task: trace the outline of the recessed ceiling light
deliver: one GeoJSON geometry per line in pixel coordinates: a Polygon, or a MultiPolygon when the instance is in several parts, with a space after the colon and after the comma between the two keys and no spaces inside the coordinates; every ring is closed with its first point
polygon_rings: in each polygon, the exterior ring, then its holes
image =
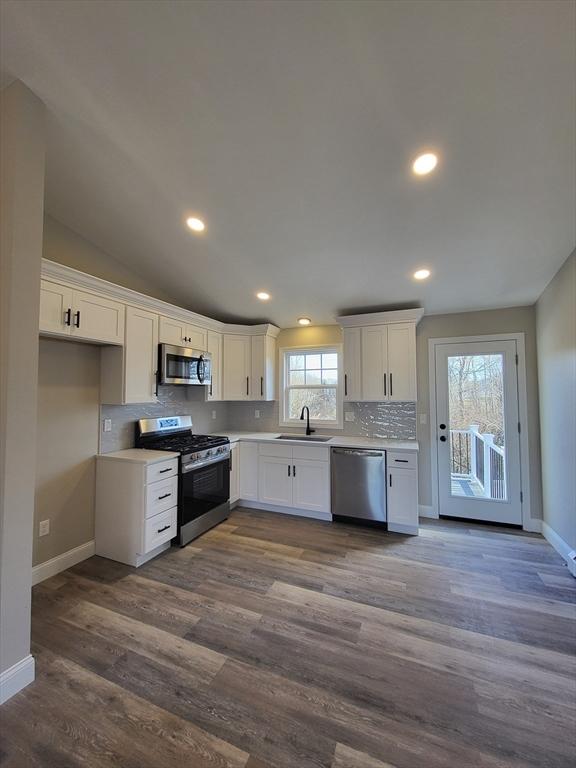
{"type": "Polygon", "coordinates": [[[204,231],[205,227],[204,223],[201,219],[193,217],[189,217],[186,221],[187,226],[192,230],[196,232],[200,232],[204,231]]]}
{"type": "Polygon", "coordinates": [[[264,291],[261,291],[256,294],[257,298],[263,301],[266,301],[270,299],[270,294],[264,291]]]}
{"type": "Polygon", "coordinates": [[[419,269],[413,273],[413,277],[417,280],[422,280],[427,279],[430,275],[431,274],[430,270],[426,269],[419,269]]]}
{"type": "Polygon", "coordinates": [[[300,325],[307,326],[311,324],[311,320],[310,319],[305,317],[302,317],[298,319],[298,322],[300,325]]]}
{"type": "Polygon", "coordinates": [[[431,172],[437,166],[438,160],[437,156],[432,153],[426,153],[417,157],[412,164],[413,172],[417,175],[425,175],[431,172]]]}

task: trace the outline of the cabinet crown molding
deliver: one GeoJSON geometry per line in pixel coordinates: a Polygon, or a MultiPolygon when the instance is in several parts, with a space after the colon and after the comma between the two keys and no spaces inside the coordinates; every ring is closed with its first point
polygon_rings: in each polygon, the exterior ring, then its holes
{"type": "Polygon", "coordinates": [[[41,275],[43,279],[64,283],[74,288],[80,288],[124,303],[133,306],[147,309],[162,315],[210,330],[222,333],[230,333],[250,335],[267,335],[276,338],[280,332],[279,328],[271,324],[246,325],[228,324],[177,306],[161,300],[80,271],[47,259],[42,259],[41,275]]]}
{"type": "Polygon", "coordinates": [[[424,314],[424,308],[415,308],[411,309],[396,310],[362,314],[341,316],[337,318],[338,324],[342,327],[358,327],[410,322],[418,323],[424,314]]]}

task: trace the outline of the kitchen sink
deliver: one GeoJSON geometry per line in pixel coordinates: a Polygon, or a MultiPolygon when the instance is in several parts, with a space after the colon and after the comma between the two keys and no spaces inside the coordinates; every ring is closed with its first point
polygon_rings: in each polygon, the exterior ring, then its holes
{"type": "Polygon", "coordinates": [[[291,434],[283,434],[274,439],[291,440],[307,441],[316,442],[326,442],[332,439],[332,436],[311,436],[291,434]]]}

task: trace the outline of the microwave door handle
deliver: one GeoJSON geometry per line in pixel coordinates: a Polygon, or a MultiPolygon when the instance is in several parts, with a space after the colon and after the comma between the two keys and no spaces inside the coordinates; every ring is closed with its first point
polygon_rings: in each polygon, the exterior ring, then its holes
{"type": "Polygon", "coordinates": [[[197,362],[197,374],[198,380],[201,384],[204,383],[205,377],[205,366],[204,359],[201,354],[197,362]]]}

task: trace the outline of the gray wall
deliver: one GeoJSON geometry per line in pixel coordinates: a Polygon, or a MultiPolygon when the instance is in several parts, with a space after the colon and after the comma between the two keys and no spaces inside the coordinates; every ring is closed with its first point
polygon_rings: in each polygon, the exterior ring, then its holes
{"type": "Polygon", "coordinates": [[[95,455],[98,451],[100,350],[97,346],[52,339],[41,339],[39,347],[38,398],[38,418],[36,456],[36,496],[33,539],[33,564],[37,565],[94,539],[94,519],[95,455]],[[46,536],[38,537],[38,522],[50,519],[50,533],[46,536]]]}
{"type": "Polygon", "coordinates": [[[39,312],[42,241],[45,155],[45,107],[21,82],[15,82],[1,92],[0,165],[0,313],[0,653],[0,671],[4,671],[28,656],[30,649],[32,534],[34,502],[34,472],[33,448],[36,438],[36,416],[39,312]]]}
{"type": "Polygon", "coordinates": [[[569,258],[544,291],[536,305],[536,316],[540,407],[543,493],[543,519],[571,548],[576,549],[576,250],[569,258]]]}
{"type": "Polygon", "coordinates": [[[431,453],[430,436],[429,370],[428,347],[429,338],[437,338],[496,334],[521,332],[525,335],[528,415],[530,483],[532,506],[532,518],[541,518],[541,484],[538,405],[538,387],[536,349],[535,306],[441,315],[431,315],[423,317],[417,329],[418,412],[427,416],[427,424],[418,424],[418,439],[420,444],[419,461],[419,499],[421,505],[430,506],[432,502],[431,453]]]}

